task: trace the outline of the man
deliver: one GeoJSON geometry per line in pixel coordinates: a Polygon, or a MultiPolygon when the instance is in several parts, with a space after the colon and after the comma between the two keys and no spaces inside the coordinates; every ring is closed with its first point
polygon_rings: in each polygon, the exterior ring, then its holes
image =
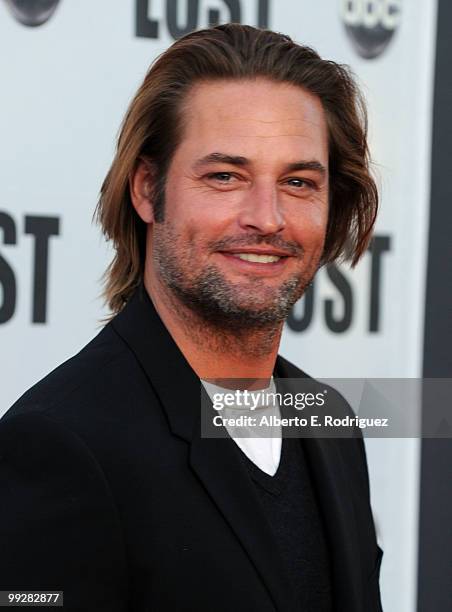
{"type": "MultiPolygon", "coordinates": [[[[90,344],[25,394],[6,414],[0,428],[2,459],[0,464],[2,551],[0,579],[2,590],[63,590],[66,610],[314,611],[369,612],[381,610],[378,582],[380,559],[371,513],[363,439],[322,438],[269,440],[210,439],[201,434],[201,383],[208,392],[229,386],[222,379],[257,379],[276,389],[285,378],[306,378],[305,374],[277,354],[284,320],[321,265],[346,253],[355,264],[366,247],[376,215],[377,193],[369,171],[363,106],[348,70],[279,34],[231,24],[189,34],[174,44],[153,65],[128,110],[120,134],[117,153],[101,191],[97,216],[116,253],[106,276],[106,298],[114,316],[90,344]]],[[[338,398],[340,415],[350,414],[347,404],[338,398]]]]}

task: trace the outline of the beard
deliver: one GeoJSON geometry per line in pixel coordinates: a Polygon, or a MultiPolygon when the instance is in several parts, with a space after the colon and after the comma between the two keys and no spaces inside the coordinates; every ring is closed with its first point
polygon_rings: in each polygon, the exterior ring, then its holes
{"type": "MultiPolygon", "coordinates": [[[[153,244],[153,257],[155,268],[163,283],[173,296],[209,325],[222,330],[242,332],[276,327],[288,317],[293,306],[309,285],[317,269],[318,261],[311,263],[305,273],[295,273],[277,287],[271,287],[266,284],[265,279],[249,276],[244,281],[234,283],[228,280],[216,265],[210,263],[197,271],[194,264],[196,260],[194,248],[189,244],[181,245],[181,238],[167,222],[155,225],[153,244]]],[[[261,244],[282,248],[300,257],[304,254],[299,245],[284,241],[278,236],[264,236],[256,234],[238,238],[227,238],[206,245],[210,253],[230,247],[245,246],[249,247],[261,244]]]]}

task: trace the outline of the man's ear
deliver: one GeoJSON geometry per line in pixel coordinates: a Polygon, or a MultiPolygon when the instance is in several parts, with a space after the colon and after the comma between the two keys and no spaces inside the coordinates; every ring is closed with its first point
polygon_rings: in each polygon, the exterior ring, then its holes
{"type": "Polygon", "coordinates": [[[129,185],[131,200],[134,207],[140,218],[146,223],[151,223],[154,221],[153,206],[153,195],[155,175],[155,170],[153,165],[150,161],[140,158],[135,170],[129,177],[129,185]]]}

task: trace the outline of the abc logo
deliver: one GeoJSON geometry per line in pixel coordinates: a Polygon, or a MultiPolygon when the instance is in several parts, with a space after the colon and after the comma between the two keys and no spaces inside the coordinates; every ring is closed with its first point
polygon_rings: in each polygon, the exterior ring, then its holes
{"type": "Polygon", "coordinates": [[[24,25],[32,27],[39,26],[46,22],[53,14],[60,0],[6,0],[6,3],[14,17],[21,23],[24,25]]]}
{"type": "Polygon", "coordinates": [[[341,15],[347,33],[355,49],[360,56],[367,59],[376,58],[385,50],[398,26],[401,18],[401,0],[342,0],[341,15]]]}

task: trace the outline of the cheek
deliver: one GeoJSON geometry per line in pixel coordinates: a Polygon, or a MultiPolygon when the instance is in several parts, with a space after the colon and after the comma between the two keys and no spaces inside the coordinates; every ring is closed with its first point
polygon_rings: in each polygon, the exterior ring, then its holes
{"type": "Polygon", "coordinates": [[[328,217],[328,211],[326,206],[321,206],[317,207],[314,207],[310,210],[309,219],[313,229],[318,229],[318,231],[323,231],[326,229],[328,217]]]}
{"type": "Polygon", "coordinates": [[[305,210],[299,210],[297,214],[292,215],[290,226],[294,228],[294,233],[300,242],[307,248],[309,244],[313,248],[323,244],[325,239],[328,217],[327,206],[312,206],[306,205],[305,210]]]}
{"type": "Polygon", "coordinates": [[[182,242],[193,252],[197,251],[200,256],[209,249],[209,244],[220,239],[237,232],[236,226],[237,210],[224,202],[206,201],[202,202],[191,195],[185,201],[179,200],[178,205],[172,209],[171,215],[168,215],[167,220],[172,223],[182,242]]]}
{"type": "Polygon", "coordinates": [[[183,180],[178,182],[174,180],[171,187],[167,187],[166,196],[166,217],[174,225],[193,236],[199,229],[200,233],[213,231],[217,228],[230,222],[237,208],[237,194],[234,201],[233,194],[219,193],[214,193],[204,185],[199,186],[183,180]]]}

